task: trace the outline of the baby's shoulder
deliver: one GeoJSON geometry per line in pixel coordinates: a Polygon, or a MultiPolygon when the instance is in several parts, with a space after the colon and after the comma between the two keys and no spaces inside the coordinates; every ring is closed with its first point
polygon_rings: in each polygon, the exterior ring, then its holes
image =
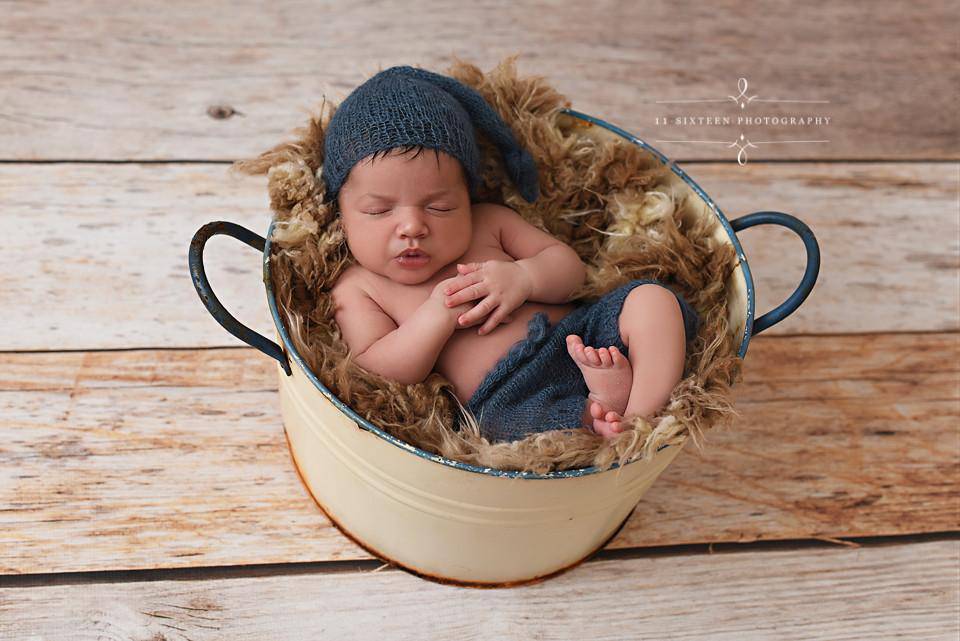
{"type": "Polygon", "coordinates": [[[482,235],[487,234],[495,238],[499,238],[501,230],[511,217],[520,217],[519,213],[507,206],[492,202],[473,203],[471,207],[474,223],[475,238],[486,240],[482,235]]]}
{"type": "Polygon", "coordinates": [[[331,289],[330,292],[334,299],[347,300],[354,299],[359,296],[370,297],[369,276],[369,271],[357,263],[353,263],[345,268],[344,270],[338,277],[331,289]]]}
{"type": "Polygon", "coordinates": [[[495,223],[500,217],[507,216],[519,216],[518,212],[508,206],[492,202],[480,202],[471,204],[471,210],[475,219],[484,223],[495,223]]]}
{"type": "Polygon", "coordinates": [[[358,264],[352,264],[342,272],[330,290],[330,294],[333,304],[335,318],[340,325],[349,324],[353,321],[370,324],[374,318],[392,319],[383,306],[383,298],[380,294],[380,289],[373,280],[374,274],[358,264]]]}

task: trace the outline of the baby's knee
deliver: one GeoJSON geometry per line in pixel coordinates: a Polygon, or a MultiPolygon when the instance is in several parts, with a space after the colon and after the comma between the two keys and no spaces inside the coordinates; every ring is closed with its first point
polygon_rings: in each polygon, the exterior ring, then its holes
{"type": "Polygon", "coordinates": [[[625,345],[629,348],[632,341],[642,340],[646,344],[656,341],[665,342],[676,350],[678,343],[681,356],[685,351],[685,330],[682,312],[679,302],[673,292],[660,285],[649,283],[634,287],[626,297],[618,320],[621,337],[625,345]]]}

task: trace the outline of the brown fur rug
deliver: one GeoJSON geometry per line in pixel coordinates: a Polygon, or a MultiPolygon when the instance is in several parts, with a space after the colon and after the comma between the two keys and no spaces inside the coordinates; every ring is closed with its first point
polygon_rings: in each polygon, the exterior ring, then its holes
{"type": "Polygon", "coordinates": [[[540,77],[517,77],[513,55],[486,74],[472,64],[457,60],[445,73],[478,90],[514,131],[520,144],[531,152],[539,165],[541,195],[535,204],[524,202],[506,176],[495,148],[478,132],[483,178],[479,199],[509,205],[531,222],[572,246],[588,265],[588,276],[576,299],[593,299],[633,278],[657,278],[674,288],[696,308],[702,320],[699,332],[688,352],[684,375],[664,409],[649,421],[637,416],[619,436],[609,441],[584,428],[543,432],[512,443],[491,444],[480,436],[474,419],[465,415],[462,431],[453,431],[454,412],[464,411],[448,381],[434,371],[422,384],[404,385],[381,377],[355,364],[334,320],[330,287],[352,261],[333,205],[323,205],[324,186],[321,174],[324,132],[336,107],[326,102],[292,142],[284,142],[254,159],[238,161],[233,168],[248,174],[266,174],[275,220],[271,271],[280,309],[295,347],[325,386],[362,416],[385,431],[425,451],[477,466],[541,473],[596,465],[602,469],[650,456],[663,444],[678,444],[690,436],[698,446],[706,429],[731,422],[736,413],[731,403],[731,388],[742,372],[733,325],[740,311],[727,309],[727,287],[737,263],[735,252],[712,211],[701,198],[654,155],[603,129],[559,111],[572,105],[540,77]]]}

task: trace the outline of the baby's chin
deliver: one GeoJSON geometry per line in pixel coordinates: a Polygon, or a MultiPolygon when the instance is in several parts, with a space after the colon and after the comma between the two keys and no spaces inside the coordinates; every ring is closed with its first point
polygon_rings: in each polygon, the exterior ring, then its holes
{"type": "Polygon", "coordinates": [[[445,267],[445,265],[435,265],[436,259],[432,257],[427,264],[417,268],[408,268],[402,267],[395,263],[385,266],[380,265],[375,270],[368,266],[364,265],[368,270],[376,273],[385,278],[398,283],[408,285],[417,285],[428,281],[445,267]]]}
{"type": "Polygon", "coordinates": [[[408,285],[418,285],[430,280],[441,269],[435,269],[428,265],[422,269],[412,270],[401,268],[395,268],[389,271],[384,275],[392,281],[408,285]]]}

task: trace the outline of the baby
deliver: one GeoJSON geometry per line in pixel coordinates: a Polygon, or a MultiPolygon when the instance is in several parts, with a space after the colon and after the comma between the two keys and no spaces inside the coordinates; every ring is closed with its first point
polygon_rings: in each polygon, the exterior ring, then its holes
{"type": "Polygon", "coordinates": [[[356,262],[339,277],[332,291],[336,321],[358,364],[387,378],[409,384],[421,382],[434,370],[450,380],[461,403],[479,419],[482,434],[492,442],[515,440],[537,431],[586,427],[610,439],[622,431],[625,416],[650,416],[663,406],[682,374],[686,344],[696,331],[697,315],[681,297],[654,281],[635,279],[587,305],[570,304],[570,295],[585,281],[585,266],[573,249],[532,225],[507,206],[471,201],[480,171],[471,123],[481,125],[503,154],[508,172],[528,202],[537,199],[536,168],[528,153],[518,147],[507,127],[477,93],[452,79],[409,67],[395,67],[377,75],[352,93],[337,110],[326,132],[324,174],[329,197],[337,200],[348,247],[356,262]],[[425,113],[421,122],[403,122],[420,109],[425,113]]]}

